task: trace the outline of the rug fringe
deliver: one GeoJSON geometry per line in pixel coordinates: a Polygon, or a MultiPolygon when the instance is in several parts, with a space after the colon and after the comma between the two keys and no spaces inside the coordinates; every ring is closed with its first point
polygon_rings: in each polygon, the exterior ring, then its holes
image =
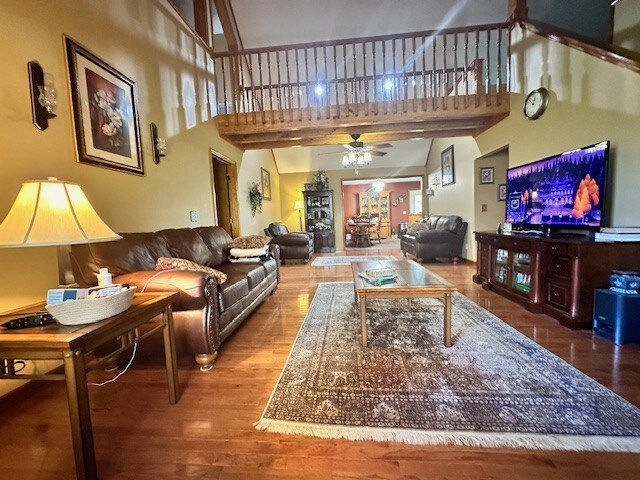
{"type": "Polygon", "coordinates": [[[368,427],[352,427],[282,421],[262,418],[253,425],[258,430],[276,433],[311,436],[325,438],[355,440],[389,441],[417,445],[447,445],[497,448],[501,447],[540,450],[583,451],[610,451],[640,453],[640,439],[627,437],[559,435],[469,432],[423,431],[408,429],[392,429],[368,427]]]}

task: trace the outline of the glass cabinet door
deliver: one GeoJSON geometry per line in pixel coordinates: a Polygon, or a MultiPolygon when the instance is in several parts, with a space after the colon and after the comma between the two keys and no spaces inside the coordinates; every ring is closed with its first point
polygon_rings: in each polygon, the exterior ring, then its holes
{"type": "Polygon", "coordinates": [[[530,269],[531,259],[531,254],[518,252],[513,254],[512,269],[514,273],[512,280],[512,288],[522,293],[529,294],[531,290],[531,273],[530,269]]]}
{"type": "Polygon", "coordinates": [[[494,257],[493,280],[498,283],[507,284],[508,266],[508,254],[509,254],[508,250],[499,248],[494,251],[494,257]]]}

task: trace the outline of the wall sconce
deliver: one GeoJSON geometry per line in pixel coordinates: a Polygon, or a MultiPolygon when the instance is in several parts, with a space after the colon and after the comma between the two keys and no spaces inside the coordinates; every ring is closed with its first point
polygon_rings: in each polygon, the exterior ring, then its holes
{"type": "Polygon", "coordinates": [[[45,84],[43,68],[35,61],[27,62],[31,94],[32,116],[34,125],[40,130],[44,130],[48,128],[48,120],[57,117],[53,112],[56,106],[55,91],[51,84],[45,84]]]}
{"type": "Polygon", "coordinates": [[[434,188],[430,188],[425,191],[426,195],[430,197],[435,195],[435,190],[434,188]]]}
{"type": "Polygon", "coordinates": [[[160,158],[166,156],[166,139],[158,137],[158,132],[156,123],[151,123],[150,125],[153,159],[154,163],[159,164],[160,162],[160,158]]]}

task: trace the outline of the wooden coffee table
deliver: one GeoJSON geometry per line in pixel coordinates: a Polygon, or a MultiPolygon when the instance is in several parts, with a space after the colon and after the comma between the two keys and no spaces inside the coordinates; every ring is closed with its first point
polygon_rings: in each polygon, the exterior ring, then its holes
{"type": "MultiPolygon", "coordinates": [[[[170,404],[176,404],[180,398],[171,303],[177,296],[176,292],[161,293],[145,293],[135,294],[132,306],[126,311],[98,322],[86,325],[66,326],[55,324],[18,330],[0,330],[0,378],[15,379],[55,379],[66,380],[67,394],[77,479],[97,479],[97,473],[86,376],[86,372],[91,365],[87,365],[85,354],[109,340],[120,338],[122,346],[115,354],[128,349],[131,343],[140,341],[159,329],[163,329],[166,369],[170,404]],[[23,360],[56,359],[64,362],[64,374],[21,375],[15,372],[13,361],[19,359],[23,360]],[[163,321],[152,324],[152,328],[143,334],[137,328],[150,321],[163,313],[163,321]]],[[[44,309],[43,302],[0,315],[0,323],[44,309]]]]}
{"type": "Polygon", "coordinates": [[[408,299],[415,298],[442,298],[444,305],[444,343],[446,347],[451,347],[451,296],[457,289],[445,280],[415,262],[406,260],[397,261],[367,261],[351,263],[353,275],[356,304],[359,298],[362,335],[362,345],[367,347],[366,310],[366,303],[367,297],[374,298],[404,298],[408,299]],[[378,286],[371,284],[357,274],[374,268],[393,268],[398,275],[396,282],[378,286]]]}

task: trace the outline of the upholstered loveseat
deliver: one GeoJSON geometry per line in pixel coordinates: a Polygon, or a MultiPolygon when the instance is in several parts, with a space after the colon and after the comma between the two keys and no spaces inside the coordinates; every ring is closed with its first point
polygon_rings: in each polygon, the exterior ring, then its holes
{"type": "Polygon", "coordinates": [[[431,216],[419,222],[410,225],[407,230],[401,237],[401,249],[404,255],[410,254],[416,257],[421,262],[438,258],[448,258],[457,262],[461,254],[463,244],[468,225],[461,217],[453,215],[445,216],[431,216]]]}
{"type": "Polygon", "coordinates": [[[100,267],[107,267],[112,274],[114,283],[125,283],[136,286],[139,291],[176,291],[180,294],[173,304],[176,346],[179,355],[195,355],[195,360],[203,370],[210,368],[215,361],[220,345],[249,315],[262,301],[275,291],[279,282],[279,248],[276,244],[269,247],[273,258],[257,263],[232,263],[228,262],[230,237],[221,227],[200,227],[162,230],[154,233],[124,233],[119,241],[72,246],[71,261],[76,282],[82,286],[92,286],[96,284],[96,275],[100,267]],[[224,272],[228,279],[219,285],[216,278],[208,273],[178,270],[155,270],[157,259],[161,257],[182,258],[224,272]]]}
{"type": "Polygon", "coordinates": [[[267,236],[272,237],[270,244],[280,245],[280,259],[284,262],[289,259],[300,259],[306,262],[311,258],[314,252],[314,237],[312,232],[289,232],[287,228],[283,223],[275,222],[270,224],[264,231],[267,236]]]}

